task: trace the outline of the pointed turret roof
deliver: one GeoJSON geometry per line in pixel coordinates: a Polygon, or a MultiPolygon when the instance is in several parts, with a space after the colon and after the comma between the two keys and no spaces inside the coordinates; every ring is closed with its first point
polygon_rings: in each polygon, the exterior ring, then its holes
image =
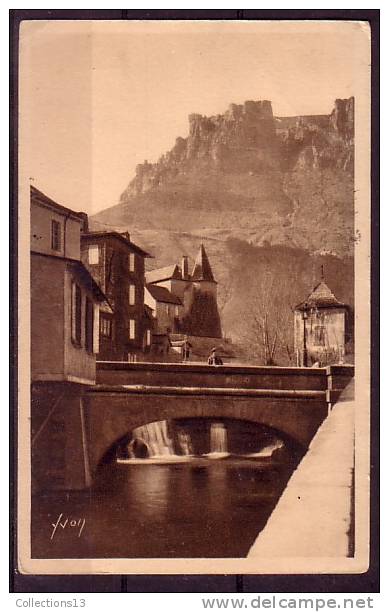
{"type": "Polygon", "coordinates": [[[192,273],[191,280],[194,281],[201,281],[216,282],[213,275],[210,263],[203,244],[201,244],[198,254],[195,261],[192,273]]]}
{"type": "Polygon", "coordinates": [[[296,310],[306,310],[312,308],[320,308],[345,307],[346,305],[338,300],[325,282],[322,279],[318,286],[317,284],[311,293],[307,298],[306,301],[296,306],[296,310]]]}

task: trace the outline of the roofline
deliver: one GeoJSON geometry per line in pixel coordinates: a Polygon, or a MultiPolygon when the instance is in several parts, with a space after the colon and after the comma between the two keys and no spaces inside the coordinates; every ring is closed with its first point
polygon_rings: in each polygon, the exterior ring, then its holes
{"type": "Polygon", "coordinates": [[[106,301],[112,310],[113,310],[111,305],[108,299],[99,286],[84,264],[78,259],[68,258],[69,257],[58,256],[50,254],[42,253],[35,251],[31,251],[32,254],[48,258],[52,260],[62,261],[62,262],[70,264],[74,266],[80,267],[84,270],[82,271],[87,274],[92,285],[94,289],[100,296],[100,301],[106,301]]]}
{"type": "Polygon", "coordinates": [[[80,262],[80,260],[75,258],[72,258],[60,255],[54,255],[50,253],[44,253],[31,249],[30,251],[32,254],[40,256],[49,258],[55,260],[61,260],[67,262],[80,262]]]}
{"type": "MultiPolygon", "coordinates": [[[[217,284],[219,283],[215,280],[198,279],[194,279],[190,276],[186,279],[180,278],[176,278],[172,275],[167,277],[159,278],[153,281],[147,281],[147,282],[147,284],[154,285],[161,282],[168,280],[172,280],[171,279],[188,283],[189,282],[205,282],[217,284]]],[[[147,275],[148,273],[153,271],[147,271],[145,274],[147,280],[147,275]]]]}
{"type": "Polygon", "coordinates": [[[310,310],[314,308],[320,309],[333,308],[344,308],[348,309],[351,307],[348,305],[340,302],[336,303],[332,303],[324,305],[325,304],[317,304],[307,305],[305,308],[305,302],[299,304],[295,306],[294,310],[302,311],[306,311],[310,310]]]}
{"type": "Polygon", "coordinates": [[[148,284],[153,284],[167,280],[171,279],[184,281],[186,280],[181,277],[182,278],[176,278],[175,279],[174,274],[177,268],[179,267],[178,264],[171,264],[171,266],[164,266],[164,267],[146,271],[145,276],[147,281],[147,275],[149,275],[153,273],[158,272],[158,270],[163,270],[167,267],[173,267],[173,265],[175,270],[174,270],[173,274],[170,275],[165,277],[158,277],[156,280],[152,281],[148,281],[148,284]]]}
{"type": "Polygon", "coordinates": [[[72,216],[76,218],[82,222],[86,213],[82,212],[77,212],[62,205],[57,203],[48,196],[39,190],[34,186],[30,184],[30,196],[38,200],[38,203],[49,208],[54,209],[63,213],[68,216],[72,216]]]}
{"type": "Polygon", "coordinates": [[[114,231],[90,231],[86,232],[81,232],[81,240],[85,240],[88,238],[101,239],[107,237],[113,237],[118,239],[125,243],[128,246],[132,247],[139,254],[144,255],[145,258],[154,258],[154,256],[147,252],[137,245],[123,236],[120,232],[114,231]]]}
{"type": "Polygon", "coordinates": [[[213,280],[201,278],[199,279],[195,279],[191,277],[191,278],[187,280],[190,280],[192,282],[205,282],[217,284],[219,283],[217,281],[213,279],[213,280]]]}
{"type": "Polygon", "coordinates": [[[112,307],[108,299],[98,284],[90,273],[86,267],[81,261],[77,260],[73,260],[71,263],[74,267],[81,268],[82,272],[87,275],[89,283],[91,283],[92,289],[100,298],[99,302],[106,302],[109,306],[113,312],[112,307]]]}
{"type": "Polygon", "coordinates": [[[183,306],[182,302],[178,302],[168,301],[162,299],[158,299],[153,296],[152,296],[155,301],[162,304],[171,304],[175,306],[183,306]]]}
{"type": "Polygon", "coordinates": [[[168,280],[172,280],[170,279],[186,282],[188,282],[183,279],[174,278],[173,276],[170,276],[162,278],[162,277],[157,279],[157,280],[152,281],[148,281],[147,278],[147,274],[152,271],[147,271],[145,274],[146,279],[147,283],[148,284],[152,285],[156,285],[157,283],[162,282],[168,280]]]}
{"type": "Polygon", "coordinates": [[[172,295],[177,301],[168,301],[161,299],[159,299],[152,295],[151,291],[147,285],[153,284],[151,283],[147,283],[146,282],[145,287],[153,299],[157,302],[167,304],[173,304],[179,306],[183,306],[183,302],[181,300],[178,296],[174,296],[169,290],[164,287],[159,287],[163,289],[164,289],[172,295]]]}

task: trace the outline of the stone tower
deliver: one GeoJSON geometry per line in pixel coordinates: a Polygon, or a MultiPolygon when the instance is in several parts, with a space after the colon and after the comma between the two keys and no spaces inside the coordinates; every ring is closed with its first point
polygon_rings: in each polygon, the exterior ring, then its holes
{"type": "Polygon", "coordinates": [[[202,291],[210,293],[216,297],[217,293],[217,284],[214,278],[210,263],[203,244],[202,243],[195,261],[191,277],[192,282],[194,282],[196,287],[202,291]]]}
{"type": "Polygon", "coordinates": [[[214,277],[208,257],[203,244],[202,243],[196,258],[190,279],[190,283],[187,290],[191,294],[187,303],[186,314],[183,326],[191,335],[218,338],[222,337],[220,317],[217,304],[217,283],[214,277]]]}
{"type": "Polygon", "coordinates": [[[347,324],[348,306],[337,299],[324,280],[324,275],[322,270],[322,278],[305,301],[295,307],[294,314],[295,349],[297,366],[310,366],[315,362],[321,366],[344,363],[345,357],[346,330],[347,324]]]}
{"type": "Polygon", "coordinates": [[[201,244],[191,274],[189,270],[188,256],[183,255],[181,266],[175,264],[146,273],[147,288],[157,285],[165,290],[165,297],[161,301],[159,308],[160,313],[172,309],[165,304],[167,300],[171,302],[173,297],[179,300],[174,302],[176,305],[174,319],[170,327],[176,333],[181,333],[193,336],[217,338],[222,338],[220,318],[217,303],[217,286],[208,257],[203,244],[201,244]],[[169,300],[166,296],[170,296],[169,300]]]}

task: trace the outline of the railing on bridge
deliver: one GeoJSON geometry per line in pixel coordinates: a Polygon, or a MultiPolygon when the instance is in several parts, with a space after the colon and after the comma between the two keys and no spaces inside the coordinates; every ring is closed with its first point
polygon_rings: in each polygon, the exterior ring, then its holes
{"type": "Polygon", "coordinates": [[[155,389],[159,387],[175,389],[213,389],[250,390],[309,391],[321,391],[327,393],[327,403],[333,404],[343,389],[354,375],[354,367],[349,365],[339,365],[322,368],[277,367],[269,366],[238,366],[234,365],[212,366],[204,364],[190,364],[153,363],[105,362],[99,361],[97,365],[97,385],[112,386],[141,386],[155,389]]]}

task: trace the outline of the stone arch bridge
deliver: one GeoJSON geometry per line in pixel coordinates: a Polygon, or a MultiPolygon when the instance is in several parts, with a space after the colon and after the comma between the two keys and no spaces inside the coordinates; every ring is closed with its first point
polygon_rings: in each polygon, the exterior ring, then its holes
{"type": "Polygon", "coordinates": [[[341,391],[353,375],[353,368],[349,366],[335,366],[315,369],[307,368],[215,366],[191,364],[175,364],[98,362],[97,384],[88,388],[81,397],[76,395],[73,404],[69,396],[61,413],[66,415],[62,422],[65,449],[62,471],[61,487],[66,489],[83,488],[91,485],[100,463],[107,451],[132,429],[151,422],[170,419],[199,418],[207,417],[237,419],[267,426],[306,449],[341,391]]]}

